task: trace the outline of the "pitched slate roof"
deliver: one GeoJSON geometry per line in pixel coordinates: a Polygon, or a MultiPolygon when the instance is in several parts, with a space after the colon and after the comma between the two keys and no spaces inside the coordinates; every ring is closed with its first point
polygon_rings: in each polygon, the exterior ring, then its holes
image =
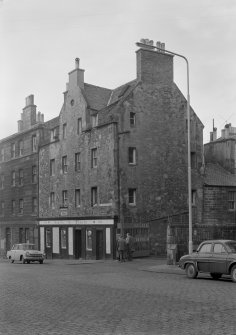
{"type": "Polygon", "coordinates": [[[114,89],[111,94],[108,103],[108,105],[110,105],[116,102],[126,94],[128,94],[132,89],[137,82],[137,80],[134,80],[114,89]]]}
{"type": "Polygon", "coordinates": [[[110,97],[112,90],[105,88],[89,84],[85,83],[84,86],[84,90],[86,98],[90,108],[92,109],[99,110],[107,106],[108,101],[110,97]]]}
{"type": "Polygon", "coordinates": [[[205,184],[211,186],[235,186],[236,188],[236,175],[231,173],[226,170],[221,166],[218,164],[208,163],[206,166],[205,170],[204,181],[205,184]]]}

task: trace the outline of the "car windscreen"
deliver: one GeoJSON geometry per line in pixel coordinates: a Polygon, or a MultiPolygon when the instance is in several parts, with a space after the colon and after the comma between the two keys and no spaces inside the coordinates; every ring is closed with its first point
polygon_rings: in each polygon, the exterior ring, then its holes
{"type": "Polygon", "coordinates": [[[230,248],[231,252],[236,253],[236,242],[228,242],[226,243],[229,248],[230,248]]]}
{"type": "Polygon", "coordinates": [[[35,250],[35,245],[30,244],[26,244],[23,246],[23,250],[35,250]]]}

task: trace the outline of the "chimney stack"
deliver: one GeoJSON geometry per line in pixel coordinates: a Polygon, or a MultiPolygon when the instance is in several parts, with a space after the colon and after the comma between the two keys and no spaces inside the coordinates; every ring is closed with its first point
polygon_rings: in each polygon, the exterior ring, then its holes
{"type": "Polygon", "coordinates": [[[69,73],[69,79],[68,90],[74,89],[75,88],[79,86],[79,87],[83,89],[84,87],[84,70],[79,68],[80,59],[78,58],[76,58],[75,61],[75,69],[70,72],[69,73]]]}
{"type": "Polygon", "coordinates": [[[153,84],[162,86],[163,85],[171,85],[173,82],[173,56],[165,52],[165,44],[160,42],[156,43],[158,50],[153,45],[153,41],[148,39],[141,39],[137,45],[141,48],[136,51],[137,57],[137,76],[138,80],[148,84],[153,84]]]}

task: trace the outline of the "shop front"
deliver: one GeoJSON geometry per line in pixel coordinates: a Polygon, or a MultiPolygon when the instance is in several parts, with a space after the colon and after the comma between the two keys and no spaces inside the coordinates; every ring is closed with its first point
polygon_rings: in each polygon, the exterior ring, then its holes
{"type": "Polygon", "coordinates": [[[44,251],[48,259],[92,259],[96,260],[103,259],[113,259],[115,256],[115,227],[113,218],[109,218],[105,219],[97,219],[55,220],[40,220],[39,223],[40,249],[44,251]]]}

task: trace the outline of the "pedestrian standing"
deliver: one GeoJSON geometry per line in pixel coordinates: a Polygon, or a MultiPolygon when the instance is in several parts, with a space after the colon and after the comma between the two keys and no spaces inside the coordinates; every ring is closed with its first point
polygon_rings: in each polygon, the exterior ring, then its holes
{"type": "Polygon", "coordinates": [[[121,262],[124,262],[125,260],[124,256],[126,245],[126,241],[122,235],[118,238],[117,243],[117,247],[119,258],[117,259],[121,262]]]}
{"type": "Polygon", "coordinates": [[[134,247],[134,241],[132,236],[128,233],[127,234],[126,240],[127,256],[127,260],[132,261],[133,257],[134,247]]]}

